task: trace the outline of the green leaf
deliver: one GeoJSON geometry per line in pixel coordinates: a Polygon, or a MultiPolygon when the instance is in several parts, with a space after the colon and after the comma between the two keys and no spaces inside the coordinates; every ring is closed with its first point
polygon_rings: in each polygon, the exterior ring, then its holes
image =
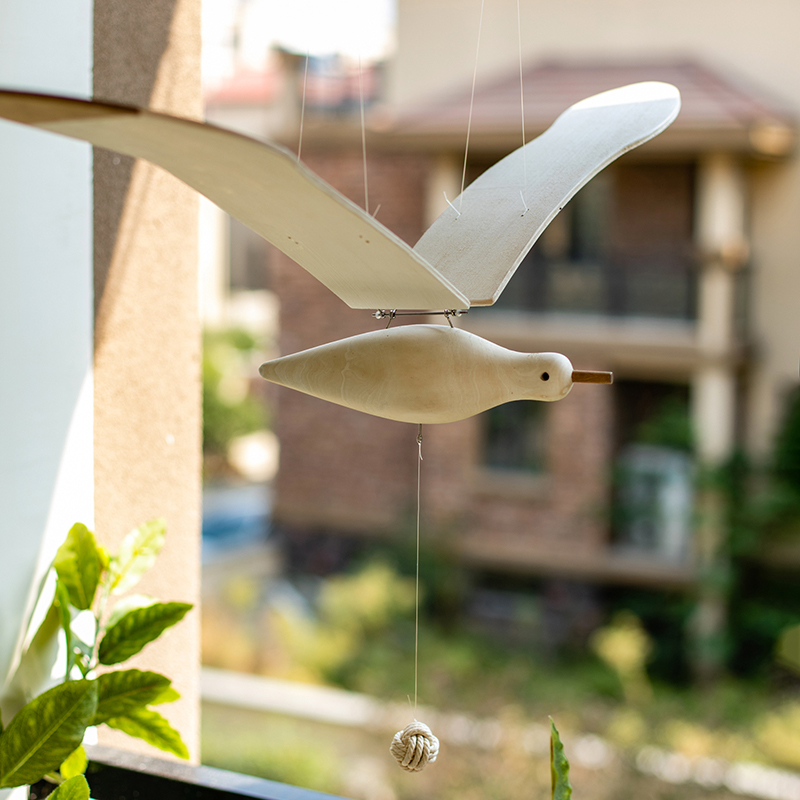
{"type": "Polygon", "coordinates": [[[124,616],[129,612],[135,609],[147,607],[159,602],[154,598],[143,595],[131,595],[116,602],[107,623],[107,627],[111,627],[124,616]]]}
{"type": "Polygon", "coordinates": [[[569,763],[565,755],[564,748],[552,718],[550,718],[551,726],[551,742],[550,746],[551,756],[551,794],[552,800],[570,800],[572,793],[572,788],[569,781],[569,763]]]}
{"type": "Polygon", "coordinates": [[[165,704],[173,702],[181,698],[180,693],[171,686],[150,703],[152,705],[165,704]]]}
{"type": "Polygon", "coordinates": [[[121,730],[131,736],[139,738],[156,747],[185,759],[189,757],[188,751],[179,734],[163,716],[150,709],[141,709],[125,716],[113,718],[106,720],[106,725],[121,730]]]}
{"type": "Polygon", "coordinates": [[[67,780],[79,775],[83,775],[88,765],[88,760],[83,747],[80,746],[64,760],[61,765],[59,771],[63,779],[67,780]]]}
{"type": "Polygon", "coordinates": [[[48,796],[49,800],[90,800],[90,789],[85,777],[81,774],[71,777],[60,785],[48,796]]]}
{"type": "Polygon", "coordinates": [[[111,588],[113,594],[120,594],[132,588],[140,579],[144,573],[150,569],[163,546],[166,529],[165,519],[156,519],[145,523],[129,533],[123,541],[117,556],[111,563],[112,577],[111,588]]]}
{"type": "Polygon", "coordinates": [[[0,788],[36,783],[45,773],[55,770],[82,742],[85,730],[94,717],[97,701],[97,685],[92,681],[81,680],[63,683],[37,697],[21,709],[11,721],[0,738],[0,788]]]}
{"type": "Polygon", "coordinates": [[[71,629],[71,615],[69,595],[67,588],[63,582],[59,579],[56,584],[56,591],[54,604],[57,606],[60,617],[61,626],[65,633],[67,658],[66,676],[69,677],[75,662],[76,655],[74,651],[73,642],[73,633],[71,629]]]}
{"type": "Polygon", "coordinates": [[[99,660],[101,664],[108,665],[119,663],[139,652],[147,644],[159,637],[164,630],[180,621],[191,608],[192,604],[172,602],[174,603],[158,603],[130,611],[106,631],[99,648],[99,660]]]}
{"type": "Polygon", "coordinates": [[[55,556],[54,565],[59,579],[67,589],[70,602],[76,609],[85,610],[91,607],[104,565],[104,558],[99,550],[93,535],[84,524],[76,523],[71,529],[65,541],[59,548],[55,556]]]}
{"type": "Polygon", "coordinates": [[[110,718],[124,716],[138,709],[142,709],[148,705],[164,702],[163,697],[171,691],[171,680],[157,673],[132,669],[101,674],[97,679],[98,689],[98,702],[93,724],[101,724],[110,718]]]}

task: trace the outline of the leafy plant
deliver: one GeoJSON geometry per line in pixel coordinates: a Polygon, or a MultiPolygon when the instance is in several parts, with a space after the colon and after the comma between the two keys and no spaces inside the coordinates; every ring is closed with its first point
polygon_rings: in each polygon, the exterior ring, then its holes
{"type": "Polygon", "coordinates": [[[318,618],[308,618],[290,607],[274,608],[270,616],[272,630],[276,636],[275,646],[282,651],[295,666],[289,676],[306,680],[339,680],[353,665],[363,650],[365,643],[389,628],[392,623],[410,613],[414,605],[414,586],[411,580],[399,576],[386,563],[372,562],[354,574],[337,576],[327,580],[318,597],[318,618]]]}
{"type": "Polygon", "coordinates": [[[550,717],[551,729],[550,756],[551,772],[551,800],[570,800],[572,793],[572,789],[569,779],[569,763],[566,757],[563,744],[553,720],[550,717]]]}
{"type": "Polygon", "coordinates": [[[628,611],[618,611],[612,623],[594,632],[591,638],[592,647],[600,658],[615,671],[621,683],[626,701],[634,705],[640,705],[652,699],[652,689],[647,674],[646,665],[653,648],[651,640],[638,618],[628,611]]]}
{"type": "Polygon", "coordinates": [[[120,600],[110,612],[109,600],[132,589],[153,564],[165,541],[165,522],[159,519],[142,524],[124,539],[116,556],[109,556],[84,524],[74,524],[52,563],[58,580],[52,605],[28,651],[52,633],[55,621],[66,639],[65,680],[26,703],[4,729],[0,720],[0,788],[31,784],[45,778],[60,785],[50,796],[56,800],[89,800],[89,787],[83,775],[88,761],[81,745],[88,726],[105,724],[185,759],[189,753],[178,732],[152,706],[172,702],[180,697],[168,678],[158,673],[133,669],[120,669],[95,675],[97,668],[119,664],[134,655],[184,617],[192,604],[173,602],[163,603],[149,597],[133,596],[120,600]],[[79,616],[84,625],[73,626],[79,616]],[[94,633],[89,637],[84,634],[87,627],[94,633]],[[87,615],[93,624],[85,625],[87,615]]]}
{"type": "Polygon", "coordinates": [[[215,456],[224,460],[227,447],[233,438],[265,428],[270,423],[264,403],[250,394],[247,379],[243,376],[249,373],[247,364],[256,348],[256,341],[245,331],[232,329],[223,331],[205,331],[203,339],[202,386],[203,394],[203,447],[206,457],[215,456]]]}

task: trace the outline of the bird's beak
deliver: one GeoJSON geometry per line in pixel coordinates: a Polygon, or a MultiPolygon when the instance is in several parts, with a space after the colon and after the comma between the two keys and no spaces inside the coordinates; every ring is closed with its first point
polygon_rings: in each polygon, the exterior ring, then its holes
{"type": "Polygon", "coordinates": [[[572,371],[572,383],[613,384],[613,373],[602,371],[572,371]]]}

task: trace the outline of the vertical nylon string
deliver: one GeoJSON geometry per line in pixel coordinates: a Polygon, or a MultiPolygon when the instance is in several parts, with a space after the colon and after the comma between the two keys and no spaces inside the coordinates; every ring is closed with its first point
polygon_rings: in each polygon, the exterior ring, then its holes
{"type": "MultiPolygon", "coordinates": [[[[517,0],[518,43],[519,66],[520,84],[520,100],[521,114],[522,136],[522,146],[526,145],[525,128],[524,95],[523,86],[523,75],[522,54],[521,33],[520,0],[517,0]]],[[[523,151],[524,192],[527,192],[527,181],[526,154],[524,150],[523,151]]],[[[523,197],[523,204],[525,202],[523,197]]]]}
{"type": "Polygon", "coordinates": [[[362,72],[362,60],[359,54],[359,80],[360,102],[361,127],[362,149],[362,154],[364,177],[365,212],[369,214],[368,189],[367,171],[366,148],[365,123],[364,100],[362,72]]]}
{"type": "Polygon", "coordinates": [[[300,124],[299,135],[299,141],[297,155],[297,162],[300,162],[302,146],[304,122],[304,115],[306,102],[308,69],[310,57],[310,48],[306,55],[304,73],[302,98],[300,124]]]}
{"type": "Polygon", "coordinates": [[[460,197],[459,210],[463,204],[463,194],[465,186],[465,182],[468,152],[474,101],[477,74],[478,60],[480,46],[485,0],[481,0],[481,5],[477,44],[470,104],[466,141],[464,163],[462,172],[461,193],[460,197]]]}
{"type": "Polygon", "coordinates": [[[416,527],[416,569],[415,592],[415,651],[414,674],[414,710],[416,713],[417,708],[418,692],[418,665],[419,643],[419,575],[420,553],[420,498],[421,476],[422,450],[422,424],[419,425],[417,440],[419,451],[417,465],[417,504],[416,527]]]}

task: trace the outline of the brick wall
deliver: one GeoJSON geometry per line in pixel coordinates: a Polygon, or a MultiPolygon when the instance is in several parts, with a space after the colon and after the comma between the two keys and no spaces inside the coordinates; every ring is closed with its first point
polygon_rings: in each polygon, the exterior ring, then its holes
{"type": "Polygon", "coordinates": [[[547,441],[545,470],[539,475],[495,474],[481,467],[483,421],[482,417],[428,429],[425,445],[424,480],[424,508],[433,524],[444,529],[457,547],[469,554],[469,559],[483,563],[533,565],[542,552],[563,552],[580,547],[582,554],[602,552],[608,540],[608,511],[610,468],[613,442],[613,396],[610,388],[577,386],[567,398],[547,406],[545,420],[547,441]]]}

